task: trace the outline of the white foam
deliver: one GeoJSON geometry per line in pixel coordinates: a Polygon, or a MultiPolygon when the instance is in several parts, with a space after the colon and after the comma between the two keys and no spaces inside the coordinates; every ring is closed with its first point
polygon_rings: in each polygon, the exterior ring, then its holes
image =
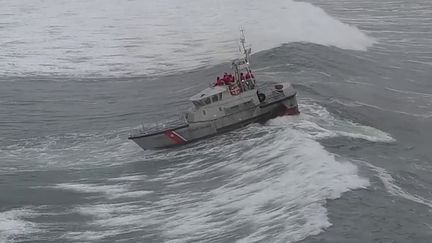
{"type": "Polygon", "coordinates": [[[151,216],[157,216],[151,212],[145,207],[141,205],[136,205],[124,203],[117,203],[115,204],[102,204],[82,206],[76,209],[80,214],[93,216],[96,220],[91,223],[92,224],[106,229],[113,230],[131,230],[124,226],[129,226],[133,228],[143,226],[143,221],[151,216]]]}
{"type": "Polygon", "coordinates": [[[432,118],[432,112],[427,112],[419,114],[420,113],[414,113],[396,110],[394,109],[388,109],[384,108],[374,105],[362,102],[355,101],[355,105],[360,106],[370,107],[379,110],[394,113],[400,114],[408,116],[422,118],[424,119],[428,119],[432,118]]]}
{"type": "Polygon", "coordinates": [[[432,98],[432,94],[428,93],[416,92],[415,91],[403,90],[396,89],[394,88],[386,87],[387,90],[392,91],[396,93],[402,94],[406,94],[415,96],[419,96],[423,98],[432,98]]]}
{"type": "Polygon", "coordinates": [[[122,232],[112,230],[110,231],[87,231],[73,232],[69,232],[63,235],[63,238],[79,242],[86,241],[86,242],[91,241],[99,241],[107,237],[116,235],[122,232]]]}
{"type": "Polygon", "coordinates": [[[88,184],[61,183],[53,187],[64,190],[69,190],[78,192],[83,193],[87,193],[104,194],[106,198],[113,199],[127,197],[139,198],[151,193],[153,191],[146,191],[142,190],[136,191],[131,190],[130,185],[120,184],[112,185],[88,184]]]}
{"type": "Polygon", "coordinates": [[[390,134],[369,126],[362,125],[348,120],[340,119],[336,118],[323,107],[316,103],[305,100],[300,102],[301,103],[300,107],[301,113],[299,117],[279,117],[268,122],[269,126],[288,126],[302,131],[312,138],[317,139],[342,136],[362,139],[374,142],[379,142],[390,143],[396,141],[390,134]]]}
{"type": "Polygon", "coordinates": [[[31,218],[34,214],[33,210],[27,209],[15,209],[7,211],[0,212],[0,242],[14,242],[17,237],[21,237],[27,235],[38,232],[40,231],[35,223],[26,220],[26,218],[31,218]]]}
{"type": "MultiPolygon", "coordinates": [[[[326,199],[334,199],[340,197],[342,193],[354,189],[368,187],[368,181],[357,176],[357,169],[353,164],[336,160],[334,156],[325,151],[321,145],[304,134],[288,128],[282,131],[275,137],[273,132],[256,139],[242,140],[230,145],[222,146],[221,151],[217,150],[218,145],[212,144],[215,150],[211,152],[201,152],[213,157],[223,150],[223,160],[212,170],[231,175],[223,185],[204,192],[186,193],[179,192],[163,196],[153,209],[165,216],[159,218],[160,227],[167,240],[183,239],[188,240],[212,239],[246,225],[252,228],[253,233],[244,239],[245,243],[257,240],[290,242],[300,240],[311,234],[317,234],[330,225],[324,205],[326,199]],[[169,213],[172,208],[176,208],[175,212],[169,213]],[[272,234],[276,229],[278,234],[272,234]]],[[[177,173],[171,172],[161,175],[166,183],[179,180],[174,175],[182,174],[182,168],[177,168],[177,173]]],[[[251,127],[246,133],[252,133],[260,127],[251,127]]],[[[186,180],[194,182],[194,176],[190,175],[186,180]]],[[[269,128],[263,127],[263,131],[269,128]]],[[[197,174],[195,178],[200,178],[197,174]]]]}
{"type": "Polygon", "coordinates": [[[117,0],[73,1],[62,0],[37,2],[29,0],[15,2],[5,2],[0,10],[4,27],[0,29],[3,44],[0,49],[0,75],[39,75],[110,76],[156,74],[179,71],[230,60],[237,49],[238,31],[241,25],[246,28],[248,37],[255,51],[267,49],[289,42],[308,42],[348,49],[364,50],[375,42],[354,26],[347,25],[329,15],[319,8],[309,3],[297,2],[290,0],[276,0],[269,4],[265,2],[244,0],[230,1],[195,0],[178,2],[174,0],[154,1],[156,0],[142,1],[135,0],[123,2],[117,0]]]}
{"type": "Polygon", "coordinates": [[[115,181],[142,181],[146,179],[148,177],[144,175],[126,175],[124,176],[123,176],[115,178],[111,178],[110,180],[115,181]]]}
{"type": "Polygon", "coordinates": [[[112,204],[99,204],[79,206],[73,210],[80,214],[88,216],[91,216],[95,219],[88,224],[93,228],[98,230],[92,231],[76,231],[70,232],[64,235],[63,238],[79,241],[86,241],[101,240],[105,238],[138,230],[149,225],[148,221],[159,216],[155,214],[156,213],[141,205],[136,205],[129,203],[116,203],[112,204]]]}
{"type": "Polygon", "coordinates": [[[377,175],[383,183],[387,191],[392,195],[404,198],[411,201],[428,206],[428,207],[432,208],[432,201],[424,198],[418,195],[414,195],[406,191],[396,184],[396,182],[392,175],[384,169],[380,167],[367,163],[365,163],[367,166],[377,173],[377,175]]]}
{"type": "MultiPolygon", "coordinates": [[[[343,192],[368,186],[368,180],[358,176],[356,166],[329,153],[317,142],[305,132],[287,127],[272,128],[267,126],[254,125],[245,129],[222,135],[220,139],[216,138],[181,150],[172,150],[158,154],[166,160],[190,158],[193,153],[193,159],[186,159],[184,163],[177,163],[163,170],[155,178],[145,178],[144,181],[161,183],[163,194],[157,195],[157,201],[153,198],[127,203],[98,203],[78,206],[74,211],[94,218],[89,223],[93,231],[82,230],[65,234],[65,238],[80,241],[102,240],[114,235],[143,230],[151,232],[157,229],[158,234],[165,242],[216,240],[238,230],[250,233],[240,241],[246,242],[267,241],[293,242],[321,232],[330,225],[325,206],[326,200],[338,198],[343,192]],[[216,175],[217,184],[210,181],[216,175]],[[256,137],[257,132],[263,135],[256,137]],[[210,156],[212,161],[207,161],[210,156]]],[[[113,187],[105,185],[83,184],[59,184],[59,188],[89,193],[107,193],[108,197],[114,194],[121,194],[130,190],[122,184],[113,187]]],[[[129,175],[115,178],[115,181],[129,181],[129,175]]]]}
{"type": "Polygon", "coordinates": [[[108,167],[126,163],[124,157],[130,157],[141,152],[135,145],[123,137],[120,131],[104,131],[96,133],[74,133],[22,139],[17,140],[14,144],[9,146],[0,148],[0,157],[2,157],[4,162],[3,167],[4,172],[43,170],[52,170],[69,168],[70,169],[79,169],[101,167],[108,167]]]}

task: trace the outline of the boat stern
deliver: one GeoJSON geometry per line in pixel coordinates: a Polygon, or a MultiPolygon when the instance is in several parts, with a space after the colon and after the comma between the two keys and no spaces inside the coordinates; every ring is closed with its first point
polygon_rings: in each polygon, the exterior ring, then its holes
{"type": "Polygon", "coordinates": [[[296,115],[300,114],[300,112],[298,108],[297,97],[296,99],[297,92],[294,88],[291,83],[287,82],[283,82],[285,83],[279,83],[275,85],[274,84],[274,88],[275,92],[278,92],[284,95],[287,99],[283,101],[284,108],[281,112],[281,115],[296,115]]]}

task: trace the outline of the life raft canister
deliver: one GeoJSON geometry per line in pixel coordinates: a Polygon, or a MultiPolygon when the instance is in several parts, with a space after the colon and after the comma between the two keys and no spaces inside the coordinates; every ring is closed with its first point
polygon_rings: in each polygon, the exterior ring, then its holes
{"type": "Polygon", "coordinates": [[[240,94],[241,91],[239,87],[237,86],[239,85],[233,84],[235,85],[230,85],[229,88],[231,95],[236,95],[240,94]]]}
{"type": "Polygon", "coordinates": [[[264,102],[266,98],[265,94],[263,93],[259,93],[257,90],[257,95],[260,102],[264,102]]]}

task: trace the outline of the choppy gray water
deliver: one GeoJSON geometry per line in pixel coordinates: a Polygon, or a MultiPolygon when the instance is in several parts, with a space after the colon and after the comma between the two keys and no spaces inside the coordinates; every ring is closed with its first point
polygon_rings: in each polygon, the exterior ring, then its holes
{"type": "Polygon", "coordinates": [[[23,1],[4,1],[0,10],[0,232],[0,242],[191,242],[431,242],[432,236],[432,2],[425,0],[374,1],[334,0],[301,2],[279,1],[264,4],[257,1],[162,1],[23,1]],[[301,115],[297,117],[282,117],[176,149],[145,151],[126,139],[129,131],[138,125],[151,126],[158,122],[175,118],[176,113],[188,107],[187,97],[206,87],[209,81],[226,69],[235,47],[238,27],[222,13],[226,13],[249,30],[249,42],[260,51],[253,56],[253,67],[259,79],[265,81],[291,80],[298,90],[301,115]],[[240,7],[246,14],[239,17],[233,13],[240,7]]]}

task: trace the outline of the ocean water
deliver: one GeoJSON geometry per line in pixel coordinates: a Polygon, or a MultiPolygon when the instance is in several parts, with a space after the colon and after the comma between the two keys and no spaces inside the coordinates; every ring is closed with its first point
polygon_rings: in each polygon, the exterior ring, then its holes
{"type": "Polygon", "coordinates": [[[88,1],[21,0],[0,2],[0,242],[432,242],[432,2],[425,0],[325,0],[294,1],[290,0],[259,1],[161,0],[96,0],[88,1]],[[127,139],[129,132],[138,126],[152,126],[177,117],[178,112],[189,108],[188,97],[205,88],[218,75],[229,69],[230,60],[238,55],[239,27],[245,28],[247,40],[253,48],[252,65],[259,82],[291,81],[297,90],[301,115],[294,117],[281,117],[178,148],[144,151],[127,139]]]}

